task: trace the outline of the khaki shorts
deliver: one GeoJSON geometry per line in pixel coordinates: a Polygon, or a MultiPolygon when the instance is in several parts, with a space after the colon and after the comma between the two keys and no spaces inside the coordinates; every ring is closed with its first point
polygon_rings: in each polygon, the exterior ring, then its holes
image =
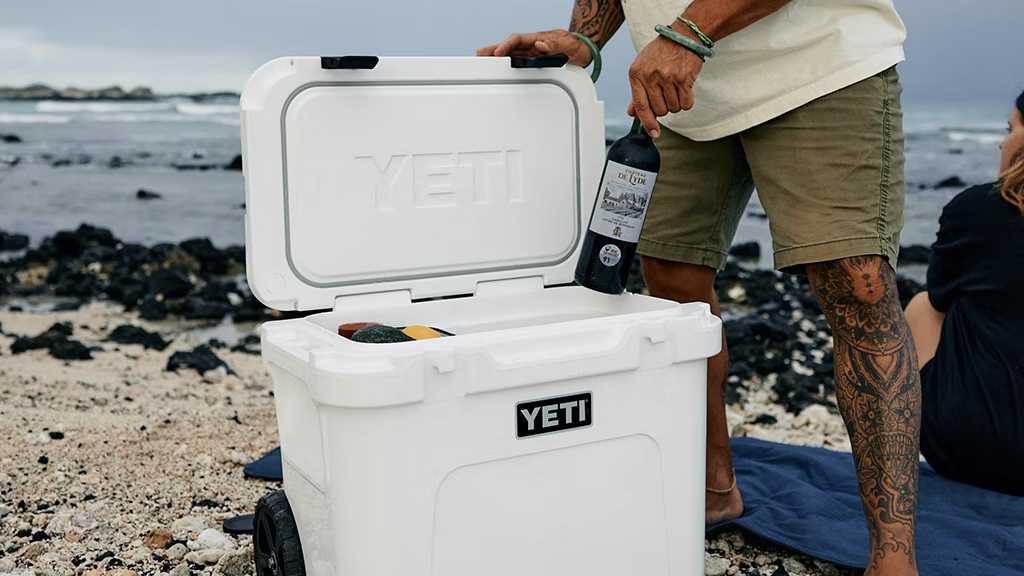
{"type": "Polygon", "coordinates": [[[885,72],[813,101],[789,113],[735,135],[709,142],[695,142],[664,128],[656,141],[662,162],[637,251],[643,255],[666,260],[723,268],[734,236],[755,185],[769,220],[776,268],[803,273],[803,265],[862,255],[883,255],[895,266],[899,245],[905,195],[904,166],[904,138],[900,97],[902,90],[895,67],[885,72]]]}

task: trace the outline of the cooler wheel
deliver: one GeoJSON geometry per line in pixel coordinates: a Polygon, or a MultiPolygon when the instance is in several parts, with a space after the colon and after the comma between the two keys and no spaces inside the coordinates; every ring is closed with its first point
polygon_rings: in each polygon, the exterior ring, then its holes
{"type": "Polygon", "coordinates": [[[253,541],[254,545],[254,557],[257,576],[306,576],[305,568],[299,535],[293,514],[285,494],[283,490],[278,490],[261,497],[255,508],[253,541]]]}

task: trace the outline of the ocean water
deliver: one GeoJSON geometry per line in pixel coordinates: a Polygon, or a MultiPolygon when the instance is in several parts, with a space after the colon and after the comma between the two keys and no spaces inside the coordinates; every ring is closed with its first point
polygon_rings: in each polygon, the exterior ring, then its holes
{"type": "MultiPolygon", "coordinates": [[[[175,165],[225,165],[240,153],[238,99],[222,98],[198,102],[187,99],[169,99],[152,102],[126,102],[0,101],[0,134],[16,134],[22,143],[0,143],[0,230],[29,234],[35,242],[57,230],[77,227],[82,222],[110,228],[122,239],[147,244],[208,236],[216,245],[243,244],[244,189],[241,172],[216,169],[204,171],[175,169],[175,165]],[[134,197],[139,188],[163,194],[161,201],[139,201],[134,197]],[[121,168],[110,168],[112,157],[121,159],[121,168]]],[[[934,183],[955,175],[971,185],[994,180],[999,158],[998,144],[1005,134],[1010,105],[928,104],[905,103],[908,195],[902,244],[931,244],[941,209],[961,188],[934,189],[934,183]]],[[[755,194],[738,233],[737,241],[758,240],[763,249],[762,265],[770,266],[770,232],[755,194]]],[[[629,117],[610,117],[606,125],[607,136],[613,139],[628,131],[629,117]]]]}

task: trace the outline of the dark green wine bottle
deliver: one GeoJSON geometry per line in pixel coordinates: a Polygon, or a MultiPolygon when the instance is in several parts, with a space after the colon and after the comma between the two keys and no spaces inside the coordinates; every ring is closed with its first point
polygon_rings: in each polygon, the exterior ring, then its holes
{"type": "Polygon", "coordinates": [[[635,120],[629,133],[612,144],[608,152],[606,164],[588,230],[585,235],[582,252],[575,271],[575,282],[587,288],[609,294],[621,294],[625,289],[650,199],[660,165],[660,155],[653,141],[643,128],[639,120],[635,120]]]}

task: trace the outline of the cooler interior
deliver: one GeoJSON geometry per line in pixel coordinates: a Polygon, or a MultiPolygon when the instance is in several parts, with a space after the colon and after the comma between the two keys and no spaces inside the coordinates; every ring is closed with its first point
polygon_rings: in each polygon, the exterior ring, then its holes
{"type": "MultiPolygon", "coordinates": [[[[579,287],[569,286],[512,294],[452,298],[413,302],[402,306],[354,311],[349,310],[311,315],[305,320],[335,334],[339,325],[348,322],[374,322],[398,327],[416,324],[421,324],[441,329],[458,336],[529,328],[564,323],[634,315],[664,316],[666,312],[681,308],[678,303],[648,296],[628,294],[615,296],[603,294],[579,287]]],[[[368,344],[350,343],[361,346],[372,346],[368,344]]]]}

